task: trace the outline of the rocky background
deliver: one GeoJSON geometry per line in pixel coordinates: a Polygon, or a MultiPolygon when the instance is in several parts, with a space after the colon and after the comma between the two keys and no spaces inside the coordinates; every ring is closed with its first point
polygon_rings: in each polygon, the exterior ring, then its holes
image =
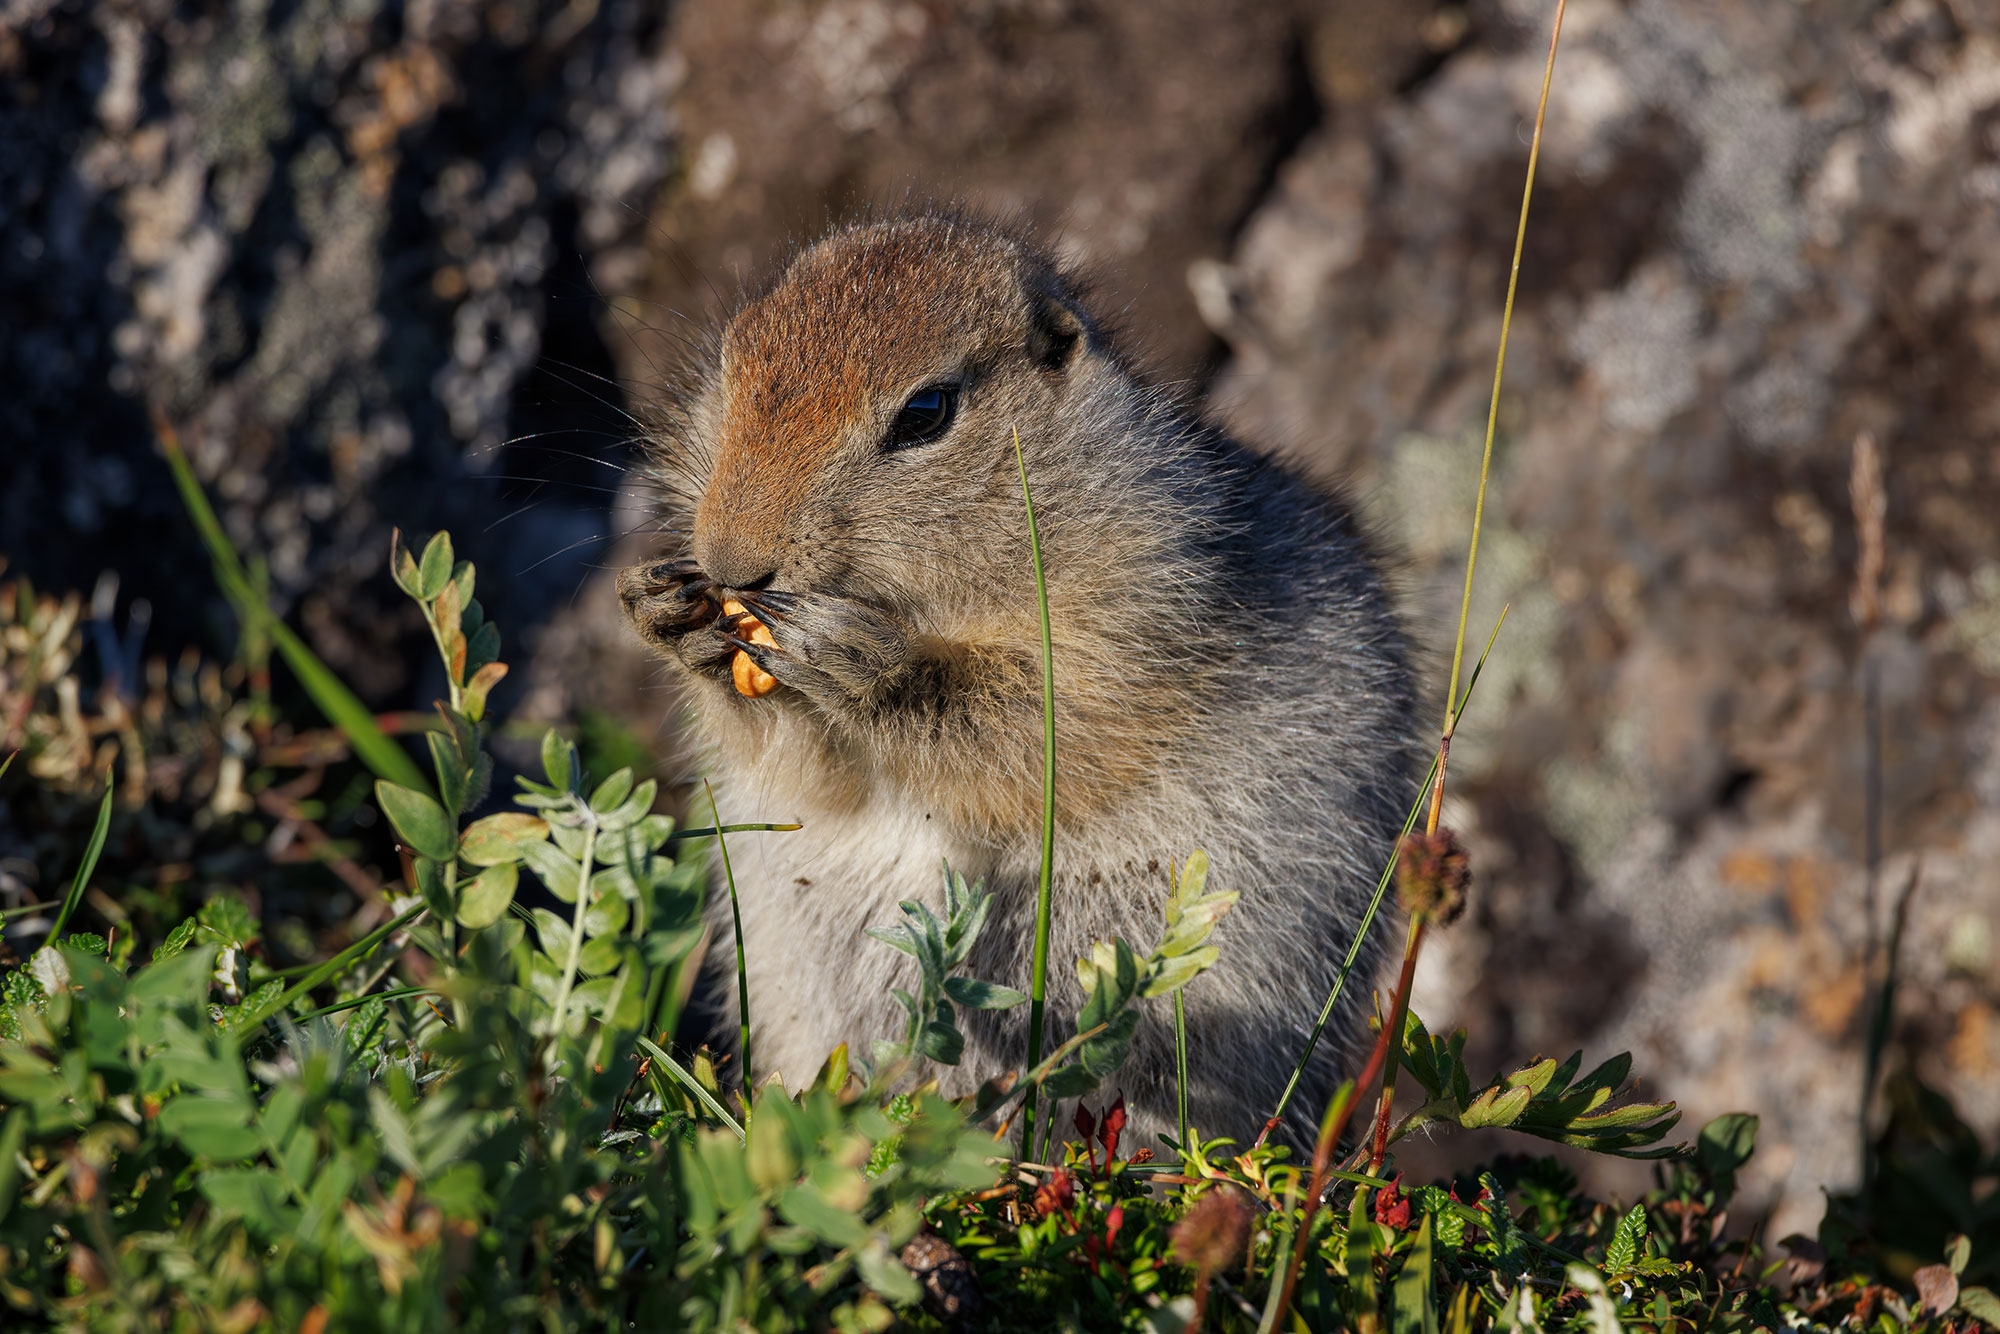
{"type": "MultiPolygon", "coordinates": [[[[152,439],[152,411],[179,427],[239,543],[266,555],[273,594],[335,666],[380,706],[420,703],[409,617],[381,574],[389,529],[451,526],[500,593],[494,612],[531,659],[506,706],[542,718],[597,707],[657,729],[669,707],[618,628],[602,569],[644,549],[644,503],[622,480],[632,428],[689,338],[796,237],[858,212],[949,196],[1032,220],[1088,271],[1156,374],[1203,394],[1241,432],[1349,485],[1403,550],[1413,620],[1448,649],[1502,296],[1552,5],[1539,0],[1202,3],[1197,0],[785,0],[208,3],[6,0],[0,28],[0,551],[43,586],[87,588],[115,571],[120,605],[159,650],[228,639],[152,439]]],[[[1416,1007],[1435,1025],[1468,1022],[1486,1060],[1633,1048],[1648,1087],[1705,1116],[1744,1107],[1765,1118],[1752,1184],[1779,1237],[1818,1219],[1821,1190],[1853,1183],[1870,946],[1903,910],[1903,974],[1889,1060],[1949,1092],[1974,1125],[2000,1126],[2000,306],[2000,7],[1988,0],[1575,0],[1569,5],[1509,356],[1472,634],[1513,608],[1454,754],[1452,820],[1471,836],[1480,873],[1473,913],[1427,957],[1416,1007]],[[1886,527],[1872,620],[1857,621],[1853,460],[1858,437],[1877,442],[1886,476],[1886,527]],[[1880,697],[1883,856],[1869,876],[1865,681],[1880,697]]]]}

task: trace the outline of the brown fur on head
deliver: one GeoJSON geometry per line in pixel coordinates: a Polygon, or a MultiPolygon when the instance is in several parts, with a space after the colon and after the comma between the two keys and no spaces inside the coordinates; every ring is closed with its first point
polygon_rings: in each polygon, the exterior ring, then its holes
{"type": "Polygon", "coordinates": [[[942,481],[965,474],[961,463],[883,447],[892,422],[911,396],[935,385],[958,394],[958,415],[946,434],[1006,438],[999,414],[1052,404],[1061,391],[1048,377],[1058,374],[1088,330],[1067,285],[1019,242],[995,230],[927,216],[848,233],[805,252],[771,290],[741,311],[725,330],[716,385],[722,416],[708,482],[695,515],[691,550],[705,571],[726,587],[753,587],[769,579],[784,588],[831,573],[841,555],[807,543],[845,531],[856,517],[935,511],[942,481]]]}

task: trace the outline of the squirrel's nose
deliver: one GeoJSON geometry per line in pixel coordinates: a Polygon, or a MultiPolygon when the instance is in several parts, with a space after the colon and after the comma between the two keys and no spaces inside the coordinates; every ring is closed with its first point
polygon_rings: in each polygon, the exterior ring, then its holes
{"type": "Polygon", "coordinates": [[[695,543],[695,556],[705,574],[719,585],[727,589],[757,590],[769,585],[777,573],[776,564],[768,551],[738,535],[722,534],[704,534],[697,532],[695,543]]]}

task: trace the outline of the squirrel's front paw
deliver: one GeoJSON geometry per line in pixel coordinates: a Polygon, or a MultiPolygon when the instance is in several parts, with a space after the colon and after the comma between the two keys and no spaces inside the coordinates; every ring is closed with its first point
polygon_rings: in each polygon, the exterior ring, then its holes
{"type": "Polygon", "coordinates": [[[733,654],[713,583],[705,577],[694,562],[687,560],[657,560],[629,567],[619,572],[616,585],[623,611],[642,638],[678,656],[692,671],[713,671],[733,654]]]}
{"type": "Polygon", "coordinates": [[[743,651],[776,680],[826,708],[840,708],[873,698],[905,663],[909,644],[905,629],[889,615],[866,603],[828,595],[766,591],[740,596],[771,634],[776,648],[760,646],[741,639],[732,640],[732,646],[743,651]]]}

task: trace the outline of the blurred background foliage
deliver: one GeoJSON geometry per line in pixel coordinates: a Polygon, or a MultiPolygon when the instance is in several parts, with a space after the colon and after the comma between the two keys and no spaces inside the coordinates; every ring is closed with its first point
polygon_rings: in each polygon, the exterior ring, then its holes
{"type": "MultiPolygon", "coordinates": [[[[229,617],[160,459],[148,414],[169,419],[275,605],[392,726],[443,691],[420,618],[385,575],[390,530],[453,529],[517,646],[495,710],[517,737],[575,723],[595,772],[642,760],[676,781],[667,696],[619,625],[604,570],[644,554],[651,525],[629,442],[684,347],[795,239],[857,212],[946,197],[1031,220],[1091,276],[1143,362],[1253,438],[1353,487],[1402,558],[1413,621],[1436,627],[1455,582],[1547,13],[1528,0],[1011,0],[224,2],[11,0],[0,12],[0,486],[0,748],[27,752],[0,784],[0,910],[60,896],[38,876],[87,835],[107,760],[123,756],[102,913],[170,922],[222,886],[250,891],[277,963],[382,920],[387,833],[372,823],[363,773],[229,617]]],[[[1424,962],[1415,1005],[1437,1028],[1472,1018],[1482,1067],[1583,1047],[1625,1050],[1694,1120],[1745,1107],[1764,1117],[1738,1207],[1774,1211],[1772,1236],[1812,1229],[1826,1189],[1863,1189],[1855,1116],[1868,1023],[1869,955],[1901,917],[1902,975],[1878,1117],[1938,1124],[1928,1088],[1950,1095],[1953,1153],[1990,1154],[2000,1103],[2000,409],[2000,7],[1987,0],[1573,0],[1517,310],[1480,609],[1516,608],[1454,759],[1454,811],[1481,871],[1472,913],[1424,962]],[[1860,433],[1879,441],[1886,472],[1886,539],[1873,628],[1856,625],[1851,460],[1860,433]],[[1882,857],[1869,875],[1862,681],[1873,674],[1884,719],[1882,857]]]]}

